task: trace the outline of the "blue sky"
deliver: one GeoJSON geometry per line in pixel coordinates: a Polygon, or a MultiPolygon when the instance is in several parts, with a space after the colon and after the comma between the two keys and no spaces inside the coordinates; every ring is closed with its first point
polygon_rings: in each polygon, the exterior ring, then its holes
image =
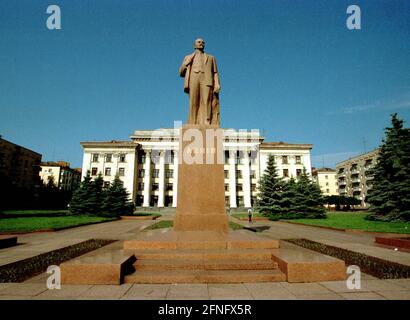
{"type": "Polygon", "coordinates": [[[246,129],[260,129],[269,141],[313,144],[312,159],[314,166],[332,166],[348,157],[377,147],[394,111],[409,124],[410,112],[410,2],[406,0],[337,1],[333,0],[314,1],[176,0],[171,1],[57,0],[50,1],[36,0],[2,0],[0,6],[0,133],[6,139],[41,153],[44,160],[66,160],[79,167],[82,160],[81,141],[127,139],[134,129],[154,129],[173,126],[174,120],[187,120],[188,102],[178,70],[184,56],[192,51],[192,41],[199,36],[205,39],[207,52],[216,56],[221,80],[221,126],[227,128],[246,129]],[[46,29],[46,7],[51,4],[59,5],[62,12],[62,30],[46,29]],[[346,29],[346,8],[351,4],[359,4],[362,14],[362,30],[346,29]]]}

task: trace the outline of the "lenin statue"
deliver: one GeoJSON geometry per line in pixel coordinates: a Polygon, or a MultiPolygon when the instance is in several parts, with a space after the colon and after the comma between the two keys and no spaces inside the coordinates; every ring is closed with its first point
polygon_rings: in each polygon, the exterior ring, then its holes
{"type": "Polygon", "coordinates": [[[220,88],[219,78],[216,61],[214,57],[204,52],[205,42],[203,39],[196,39],[194,43],[195,52],[185,57],[179,71],[180,76],[184,78],[184,91],[189,94],[189,111],[188,124],[213,125],[220,126],[219,96],[220,88]]]}

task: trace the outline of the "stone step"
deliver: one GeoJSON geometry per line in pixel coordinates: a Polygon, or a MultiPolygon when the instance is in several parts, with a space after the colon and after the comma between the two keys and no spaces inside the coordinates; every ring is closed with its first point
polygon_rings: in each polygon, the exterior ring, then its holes
{"type": "Polygon", "coordinates": [[[135,237],[135,239],[125,240],[122,247],[127,250],[154,249],[160,250],[165,249],[270,249],[279,248],[279,241],[274,239],[262,238],[249,233],[239,231],[226,233],[208,232],[210,231],[192,232],[188,231],[182,232],[167,231],[162,233],[158,231],[151,231],[135,237]]]}
{"type": "Polygon", "coordinates": [[[259,260],[212,260],[208,261],[200,260],[157,260],[138,260],[134,263],[134,267],[139,271],[147,270],[156,271],[179,270],[270,270],[278,268],[278,264],[271,259],[259,260]]]}
{"type": "Polygon", "coordinates": [[[137,259],[143,260],[147,259],[154,260],[226,260],[266,260],[270,260],[272,257],[272,249],[199,249],[195,250],[187,249],[178,249],[174,250],[138,250],[132,251],[135,255],[137,259]]]}
{"type": "Polygon", "coordinates": [[[95,251],[70,260],[60,264],[61,276],[61,284],[121,284],[124,276],[126,274],[134,271],[133,264],[136,260],[134,254],[130,253],[128,254],[123,252],[123,250],[105,250],[103,247],[95,251]]]}
{"type": "Polygon", "coordinates": [[[329,281],[346,280],[346,271],[345,262],[339,259],[306,249],[296,245],[285,242],[282,242],[281,248],[272,250],[272,259],[278,263],[280,270],[286,274],[288,282],[294,283],[329,281]]]}
{"type": "Polygon", "coordinates": [[[181,283],[236,283],[259,282],[278,282],[287,280],[285,274],[278,270],[206,270],[200,271],[174,270],[165,272],[147,271],[137,271],[125,277],[124,282],[127,283],[150,283],[154,284],[181,283]]]}

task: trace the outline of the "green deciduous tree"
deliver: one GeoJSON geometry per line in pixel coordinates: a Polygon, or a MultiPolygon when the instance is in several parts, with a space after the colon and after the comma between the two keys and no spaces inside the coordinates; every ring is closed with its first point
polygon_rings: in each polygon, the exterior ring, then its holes
{"type": "Polygon", "coordinates": [[[371,171],[374,178],[372,190],[370,188],[366,201],[371,204],[369,210],[373,213],[368,216],[368,219],[391,221],[398,220],[410,221],[410,128],[403,128],[403,120],[399,119],[396,114],[393,114],[391,120],[392,126],[385,129],[385,137],[380,148],[380,152],[377,161],[377,163],[371,171]]]}

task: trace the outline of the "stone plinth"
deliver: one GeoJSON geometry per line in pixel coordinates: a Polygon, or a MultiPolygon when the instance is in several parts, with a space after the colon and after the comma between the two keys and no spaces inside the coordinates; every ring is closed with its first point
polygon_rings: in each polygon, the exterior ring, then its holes
{"type": "Polygon", "coordinates": [[[281,271],[286,274],[287,281],[293,283],[300,283],[313,282],[346,280],[346,269],[344,261],[291,244],[286,243],[282,244],[281,248],[272,250],[272,259],[277,262],[281,271]]]}
{"type": "Polygon", "coordinates": [[[228,219],[225,210],[224,167],[223,134],[223,130],[215,126],[186,125],[181,129],[180,142],[180,151],[178,171],[178,186],[177,195],[178,203],[174,225],[175,231],[205,231],[228,232],[228,219]]]}
{"type": "Polygon", "coordinates": [[[134,254],[128,254],[121,250],[113,250],[109,251],[105,249],[98,249],[96,251],[65,262],[60,265],[61,271],[61,280],[62,284],[121,284],[124,276],[132,266],[132,265],[136,260],[134,254]]]}

